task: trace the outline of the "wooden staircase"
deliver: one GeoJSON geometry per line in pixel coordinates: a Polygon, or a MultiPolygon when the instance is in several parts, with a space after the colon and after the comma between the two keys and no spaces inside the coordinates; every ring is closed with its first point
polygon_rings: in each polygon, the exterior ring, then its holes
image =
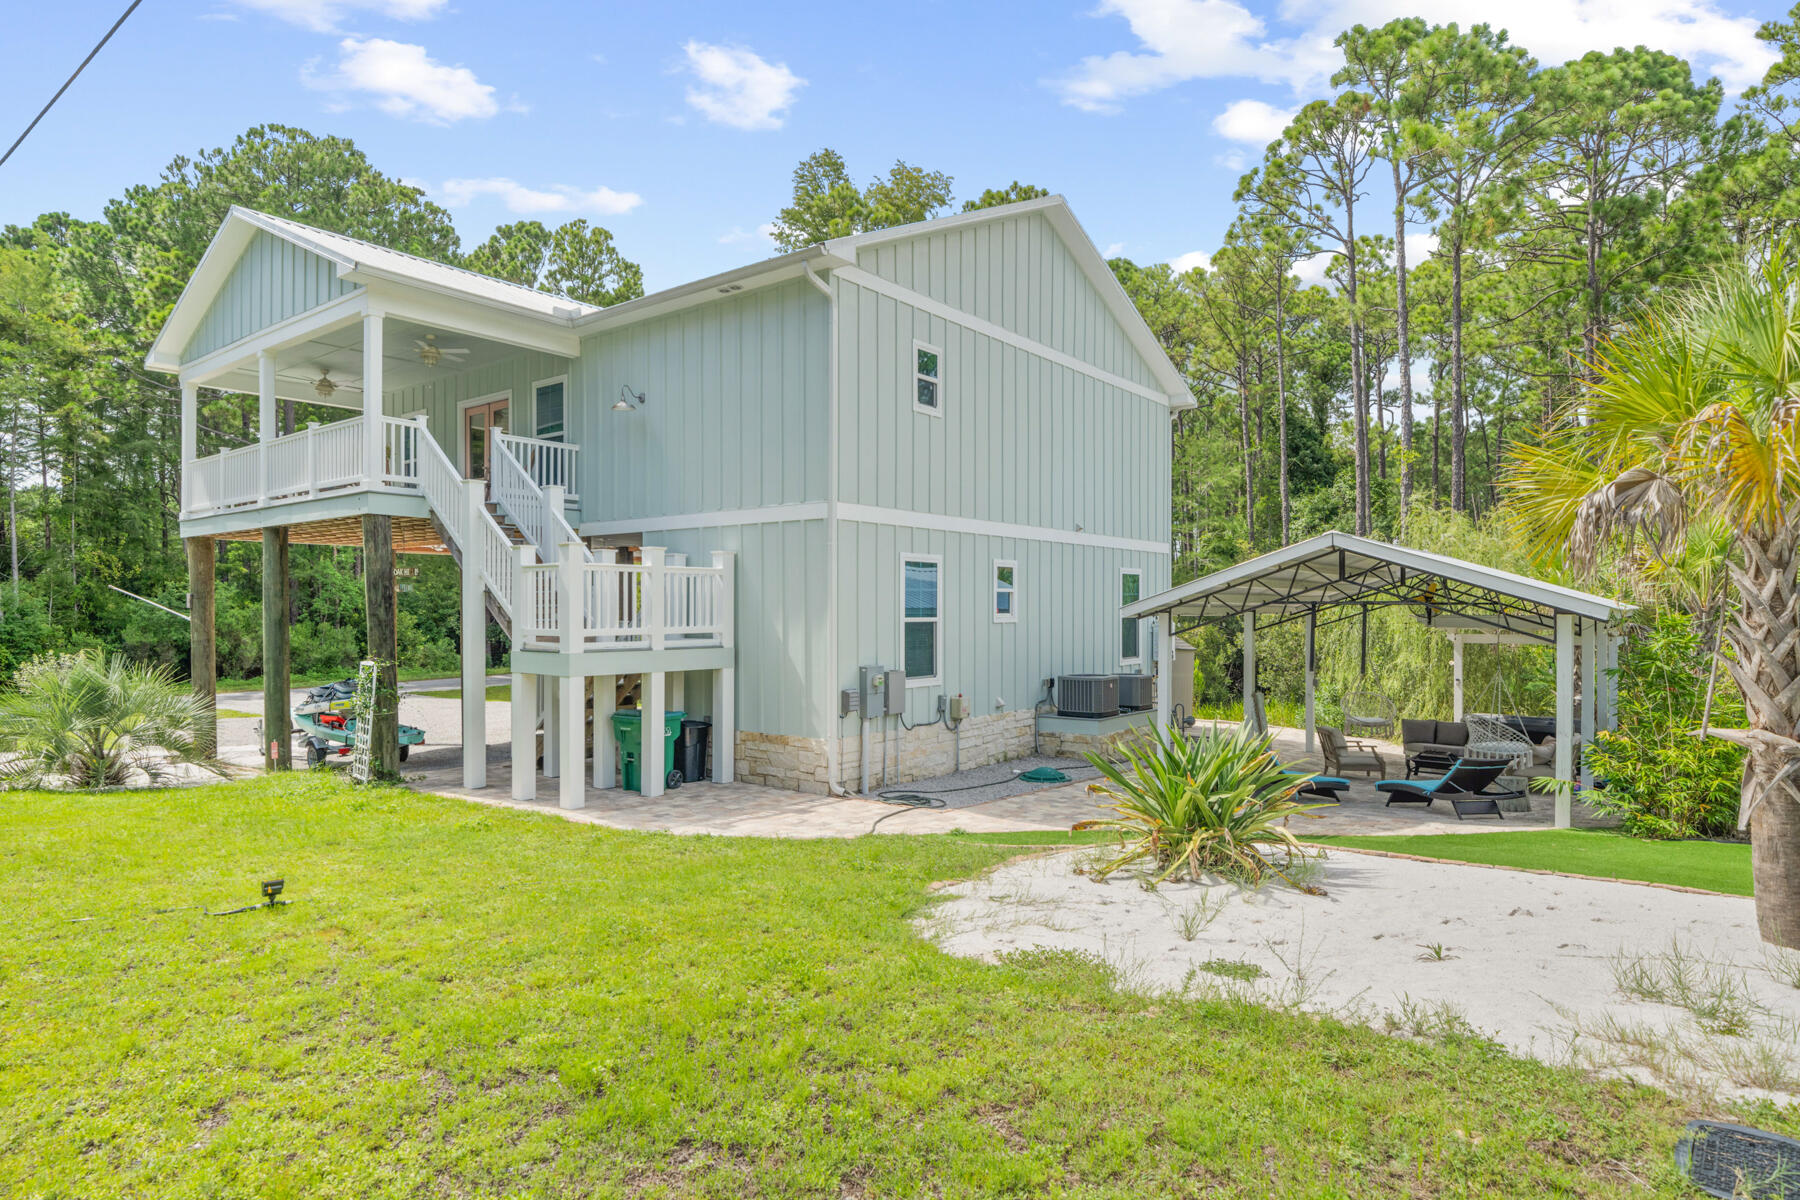
{"type": "MultiPolygon", "coordinates": [[[[489,500],[484,504],[487,510],[508,540],[515,547],[532,545],[527,538],[506,516],[495,502],[489,500]]],[[[497,602],[492,594],[484,591],[484,603],[489,616],[510,639],[512,635],[512,624],[510,618],[497,602]]],[[[430,514],[430,520],[441,542],[449,551],[454,561],[461,566],[463,550],[447,532],[434,509],[430,514]]],[[[534,558],[540,562],[544,561],[536,548],[532,546],[534,558]]]]}

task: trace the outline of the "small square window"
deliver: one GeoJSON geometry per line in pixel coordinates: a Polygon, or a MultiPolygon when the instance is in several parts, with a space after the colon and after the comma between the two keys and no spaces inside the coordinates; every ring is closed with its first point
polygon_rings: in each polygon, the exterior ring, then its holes
{"type": "Polygon", "coordinates": [[[997,623],[1017,622],[1018,605],[1017,586],[1017,567],[1015,562],[1008,560],[994,560],[993,620],[997,623]]]}
{"type": "Polygon", "coordinates": [[[941,413],[941,357],[938,349],[925,343],[914,341],[914,387],[915,409],[935,415],[941,413]]]}

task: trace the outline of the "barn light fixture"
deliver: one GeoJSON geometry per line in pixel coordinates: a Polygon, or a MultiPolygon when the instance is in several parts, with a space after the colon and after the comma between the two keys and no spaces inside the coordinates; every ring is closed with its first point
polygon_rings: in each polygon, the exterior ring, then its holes
{"type": "Polygon", "coordinates": [[[620,396],[611,408],[613,412],[630,412],[645,404],[645,395],[641,392],[634,392],[627,384],[622,384],[620,396]]]}

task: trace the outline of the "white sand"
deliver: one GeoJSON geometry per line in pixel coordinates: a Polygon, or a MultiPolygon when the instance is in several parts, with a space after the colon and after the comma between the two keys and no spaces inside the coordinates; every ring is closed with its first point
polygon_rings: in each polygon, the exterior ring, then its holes
{"type": "Polygon", "coordinates": [[[1126,987],[1248,993],[1263,1002],[1330,1013],[1401,1033],[1425,1033],[1448,1012],[1460,1014],[1475,1031],[1523,1055],[1625,1072],[1681,1090],[1720,1095],[1800,1094],[1800,992],[1770,974],[1749,898],[1680,892],[1661,888],[1343,853],[1333,854],[1323,868],[1321,897],[1278,884],[1253,893],[1228,884],[1165,884],[1152,892],[1123,871],[1104,884],[1076,871],[1096,855],[1088,850],[1021,860],[945,890],[951,898],[924,918],[925,931],[951,952],[981,958],[1028,947],[1087,951],[1115,964],[1126,987]],[[1626,997],[1614,980],[1620,956],[1661,967],[1673,942],[1684,950],[1698,993],[1737,996],[1707,1023],[1687,1008],[1626,997]],[[1254,963],[1267,974],[1247,984],[1197,968],[1221,960],[1254,963]],[[1746,1016],[1737,1035],[1717,1032],[1732,1011],[1746,1016]],[[1205,909],[1217,913],[1188,941],[1181,920],[1202,923],[1205,909]]]}

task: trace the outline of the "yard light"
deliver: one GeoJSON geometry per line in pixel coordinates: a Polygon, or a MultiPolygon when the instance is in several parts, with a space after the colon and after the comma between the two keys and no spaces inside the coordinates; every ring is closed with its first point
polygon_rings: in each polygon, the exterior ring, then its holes
{"type": "Polygon", "coordinates": [[[262,881],[261,891],[267,905],[273,907],[277,902],[277,897],[284,891],[284,880],[280,879],[262,881]]]}

